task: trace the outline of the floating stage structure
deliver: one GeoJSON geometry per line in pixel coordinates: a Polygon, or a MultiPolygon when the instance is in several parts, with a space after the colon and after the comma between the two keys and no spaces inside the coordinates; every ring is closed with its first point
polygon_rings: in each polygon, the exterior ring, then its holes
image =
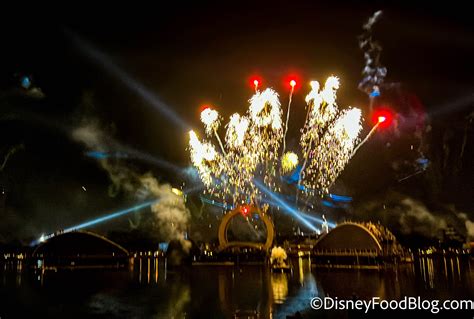
{"type": "Polygon", "coordinates": [[[397,241],[395,237],[388,229],[381,225],[372,223],[343,222],[333,229],[319,238],[314,245],[313,254],[311,255],[312,263],[315,267],[338,268],[380,268],[385,266],[394,265],[398,263],[409,262],[413,260],[411,253],[407,252],[397,241]]]}

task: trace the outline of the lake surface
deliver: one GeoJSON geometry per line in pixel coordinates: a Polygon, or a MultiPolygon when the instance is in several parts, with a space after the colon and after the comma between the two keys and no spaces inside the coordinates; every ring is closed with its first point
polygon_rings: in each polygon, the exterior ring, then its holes
{"type": "MultiPolygon", "coordinates": [[[[310,299],[319,296],[368,299],[377,296],[383,299],[397,299],[407,296],[419,296],[426,299],[474,299],[474,260],[455,258],[416,259],[414,263],[384,270],[324,269],[311,267],[310,260],[299,258],[292,259],[293,272],[286,274],[273,274],[264,266],[196,266],[174,270],[168,269],[163,258],[135,258],[129,268],[120,270],[78,270],[37,272],[27,268],[21,263],[0,264],[0,319],[30,317],[39,318],[249,318],[284,318],[299,311],[304,318],[348,318],[355,314],[345,311],[323,311],[310,309],[310,299]]],[[[473,318],[470,310],[465,318],[473,318]]],[[[453,310],[450,314],[454,318],[457,314],[453,310]]],[[[424,315],[435,316],[425,311],[424,315]]]]}

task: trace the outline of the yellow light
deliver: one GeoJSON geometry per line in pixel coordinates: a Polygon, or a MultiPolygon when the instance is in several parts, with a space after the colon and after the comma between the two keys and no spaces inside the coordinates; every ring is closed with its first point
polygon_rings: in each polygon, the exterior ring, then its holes
{"type": "Polygon", "coordinates": [[[284,173],[290,172],[292,170],[298,165],[298,157],[295,153],[291,152],[286,152],[288,153],[285,153],[282,159],[282,169],[284,173]]]}
{"type": "Polygon", "coordinates": [[[178,196],[182,196],[183,194],[183,192],[179,189],[173,187],[171,190],[174,194],[178,196]]]}

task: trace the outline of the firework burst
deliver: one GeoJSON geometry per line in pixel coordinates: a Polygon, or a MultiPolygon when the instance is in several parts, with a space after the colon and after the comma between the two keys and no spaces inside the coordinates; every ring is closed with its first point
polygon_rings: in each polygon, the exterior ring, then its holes
{"type": "MultiPolygon", "coordinates": [[[[217,111],[207,108],[201,113],[201,120],[204,124],[207,137],[216,139],[220,148],[220,153],[210,141],[200,141],[194,130],[190,132],[190,140],[189,147],[192,161],[209,193],[222,199],[224,203],[231,202],[236,205],[247,203],[256,204],[262,195],[254,183],[254,179],[261,179],[272,191],[279,191],[279,173],[288,174],[298,166],[298,155],[290,151],[285,153],[283,146],[288,124],[284,124],[282,120],[283,113],[278,94],[269,88],[262,91],[257,90],[249,101],[250,105],[246,115],[233,114],[226,125],[225,144],[221,140],[218,133],[221,119],[217,111]],[[279,156],[280,147],[284,156],[279,156]]],[[[306,98],[307,108],[307,116],[301,132],[300,145],[303,164],[301,168],[299,182],[309,195],[327,193],[330,186],[342,171],[349,160],[356,144],[361,127],[361,113],[359,109],[350,108],[340,111],[336,103],[336,94],[339,87],[339,81],[337,77],[332,76],[327,79],[323,88],[315,81],[311,81],[311,90],[306,98]]]]}

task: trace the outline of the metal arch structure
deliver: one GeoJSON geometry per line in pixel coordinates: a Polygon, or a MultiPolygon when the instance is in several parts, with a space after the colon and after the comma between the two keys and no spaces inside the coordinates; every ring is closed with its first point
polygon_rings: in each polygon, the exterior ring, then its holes
{"type": "Polygon", "coordinates": [[[274,226],[272,221],[270,217],[266,213],[262,211],[257,207],[253,206],[249,206],[248,214],[258,214],[264,223],[267,231],[267,237],[265,243],[245,242],[241,242],[237,241],[233,242],[229,242],[227,238],[227,231],[230,223],[233,218],[241,214],[241,207],[237,207],[231,211],[225,214],[219,226],[218,234],[219,244],[219,252],[229,247],[250,247],[264,250],[268,251],[272,247],[275,234],[274,226]]]}
{"type": "Polygon", "coordinates": [[[79,233],[88,235],[102,240],[110,244],[118,249],[128,256],[130,255],[130,252],[126,249],[120,245],[101,235],[88,231],[80,230],[76,230],[74,231],[66,232],[56,235],[41,243],[35,248],[32,254],[34,256],[35,256],[38,250],[44,245],[48,243],[51,238],[55,238],[60,237],[64,235],[75,233],[79,233]]]}

